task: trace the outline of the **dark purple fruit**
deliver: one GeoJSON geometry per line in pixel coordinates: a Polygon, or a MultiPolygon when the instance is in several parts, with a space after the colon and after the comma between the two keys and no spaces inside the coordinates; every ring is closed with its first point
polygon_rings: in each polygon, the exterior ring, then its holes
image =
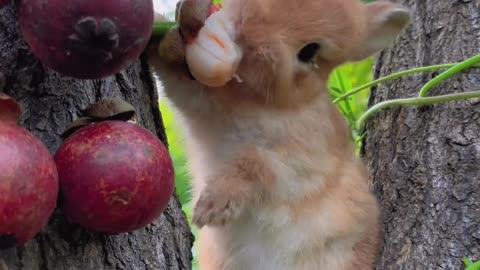
{"type": "Polygon", "coordinates": [[[42,230],[47,223],[56,206],[58,191],[58,176],[54,160],[44,145],[31,133],[17,125],[20,110],[15,101],[0,93],[0,223],[0,249],[7,248],[17,245],[23,245],[34,238],[36,234],[42,230]]]}
{"type": "Polygon", "coordinates": [[[166,207],[173,193],[174,183],[174,171],[172,162],[167,149],[157,137],[149,131],[138,125],[122,121],[104,121],[81,128],[71,135],[57,151],[55,158],[59,174],[61,195],[64,203],[63,208],[64,212],[71,222],[92,230],[105,233],[114,234],[134,231],[147,225],[159,217],[166,207]]]}
{"type": "Polygon", "coordinates": [[[81,79],[98,79],[115,74],[133,63],[140,55],[146,47],[152,32],[154,13],[152,0],[21,0],[19,8],[19,22],[20,30],[32,53],[45,65],[65,75],[81,79]]]}
{"type": "Polygon", "coordinates": [[[11,3],[11,0],[0,0],[0,9],[1,9],[10,3],[11,3]]]}

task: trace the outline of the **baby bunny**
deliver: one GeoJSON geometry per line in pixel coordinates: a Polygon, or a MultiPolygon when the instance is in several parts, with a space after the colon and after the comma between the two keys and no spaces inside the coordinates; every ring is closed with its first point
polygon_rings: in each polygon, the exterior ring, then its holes
{"type": "Polygon", "coordinates": [[[199,227],[199,262],[202,270],[373,270],[381,238],[381,229],[378,204],[369,187],[368,173],[355,155],[347,124],[331,101],[326,86],[329,74],[337,65],[366,58],[389,46],[407,25],[410,19],[409,11],[401,5],[380,1],[367,5],[358,0],[224,0],[221,7],[216,9],[209,0],[182,0],[177,7],[177,27],[173,28],[148,54],[154,71],[164,85],[165,93],[174,106],[184,129],[190,172],[193,178],[193,196],[196,204],[193,213],[193,223],[199,227]]]}

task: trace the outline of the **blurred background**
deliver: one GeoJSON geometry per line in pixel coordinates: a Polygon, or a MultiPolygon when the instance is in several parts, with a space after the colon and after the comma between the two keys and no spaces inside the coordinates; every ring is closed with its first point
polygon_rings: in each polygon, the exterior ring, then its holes
{"type": "Polygon", "coordinates": [[[156,11],[162,14],[167,16],[168,18],[173,19],[174,17],[175,6],[177,2],[177,0],[154,0],[154,7],[156,11]]]}

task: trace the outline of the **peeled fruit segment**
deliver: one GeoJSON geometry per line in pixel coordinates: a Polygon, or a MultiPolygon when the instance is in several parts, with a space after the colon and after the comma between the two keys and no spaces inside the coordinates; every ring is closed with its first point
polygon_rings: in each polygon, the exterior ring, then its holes
{"type": "Polygon", "coordinates": [[[48,150],[33,134],[11,122],[0,121],[0,249],[7,248],[17,245],[22,246],[35,237],[46,225],[56,206],[58,191],[58,176],[54,161],[48,150]]]}
{"type": "Polygon", "coordinates": [[[222,10],[219,10],[206,19],[204,26],[200,30],[196,38],[186,44],[186,61],[191,73],[195,79],[208,86],[213,87],[219,87],[228,83],[234,76],[242,56],[241,50],[238,45],[234,42],[234,31],[230,20],[222,10]]]}
{"type": "Polygon", "coordinates": [[[104,121],[84,127],[72,134],[57,151],[55,158],[59,175],[60,187],[64,213],[70,221],[92,230],[104,233],[113,234],[129,232],[142,228],[158,218],[167,206],[173,193],[174,183],[174,174],[173,165],[167,149],[157,137],[149,131],[135,124],[122,121],[104,121]]]}
{"type": "Polygon", "coordinates": [[[151,35],[154,19],[153,0],[20,0],[18,15],[20,31],[31,51],[43,64],[65,75],[81,79],[98,79],[115,74],[137,60],[140,55],[146,47],[151,35]]]}

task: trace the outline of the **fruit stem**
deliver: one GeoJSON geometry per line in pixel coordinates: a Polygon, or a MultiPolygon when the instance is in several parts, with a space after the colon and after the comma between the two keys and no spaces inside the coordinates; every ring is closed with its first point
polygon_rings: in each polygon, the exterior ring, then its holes
{"type": "Polygon", "coordinates": [[[22,107],[21,109],[20,105],[15,99],[8,95],[4,93],[0,92],[0,122],[7,122],[16,123],[20,120],[22,112],[22,107]]]}

